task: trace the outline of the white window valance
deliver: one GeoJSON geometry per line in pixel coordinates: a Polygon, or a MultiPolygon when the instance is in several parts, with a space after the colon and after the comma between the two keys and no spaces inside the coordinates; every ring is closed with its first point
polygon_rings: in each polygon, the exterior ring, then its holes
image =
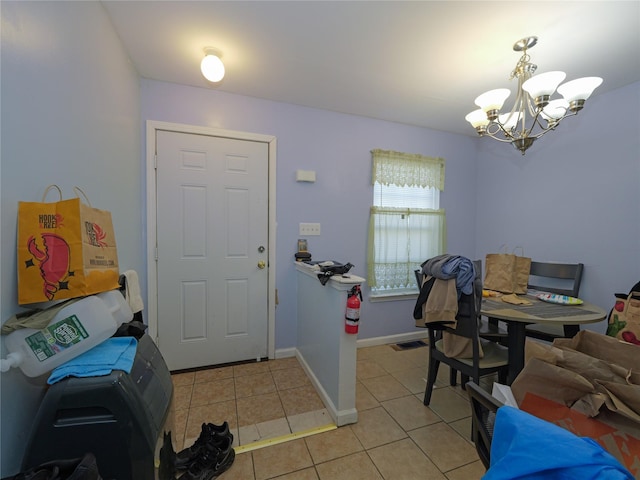
{"type": "Polygon", "coordinates": [[[442,158],[378,149],[371,150],[373,160],[372,179],[372,184],[377,182],[383,185],[416,186],[427,188],[434,188],[444,191],[445,165],[445,160],[442,158]]]}

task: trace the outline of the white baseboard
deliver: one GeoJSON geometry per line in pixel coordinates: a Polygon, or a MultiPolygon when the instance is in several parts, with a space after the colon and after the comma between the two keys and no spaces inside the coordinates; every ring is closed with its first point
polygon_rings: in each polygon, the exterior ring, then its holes
{"type": "Polygon", "coordinates": [[[324,404],[332,419],[337,426],[341,426],[356,423],[358,418],[357,411],[355,408],[347,410],[339,410],[335,405],[310,367],[300,352],[296,349],[296,356],[324,404]]]}
{"type": "Polygon", "coordinates": [[[361,348],[380,345],[401,343],[425,339],[428,337],[428,333],[425,328],[424,331],[414,332],[371,338],[357,340],[357,348],[361,348]]]}
{"type": "MultiPolygon", "coordinates": [[[[428,334],[425,328],[425,331],[414,332],[378,337],[357,340],[357,348],[361,348],[373,346],[408,342],[418,340],[422,340],[428,338],[428,334]]],[[[297,348],[293,347],[278,349],[275,352],[275,359],[294,357],[296,356],[297,348]]]]}
{"type": "Polygon", "coordinates": [[[275,359],[277,359],[295,357],[297,349],[294,347],[289,347],[291,348],[276,349],[275,352],[275,359]]]}

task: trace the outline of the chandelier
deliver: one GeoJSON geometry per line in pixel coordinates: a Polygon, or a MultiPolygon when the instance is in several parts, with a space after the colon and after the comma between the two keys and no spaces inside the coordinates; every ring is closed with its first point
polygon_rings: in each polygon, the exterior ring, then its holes
{"type": "Polygon", "coordinates": [[[523,53],[509,79],[517,78],[518,82],[517,96],[510,113],[500,113],[504,103],[511,93],[509,89],[503,88],[488,91],[477,97],[474,103],[481,108],[468,114],[465,119],[470,122],[480,136],[486,136],[502,142],[509,142],[524,155],[526,151],[537,138],[554,129],[564,118],[575,115],[580,111],[591,94],[603,81],[601,77],[584,77],[559,85],[565,78],[566,74],[558,70],[533,76],[538,66],[531,63],[527,50],[537,44],[537,37],[533,36],[516,41],[512,50],[523,53]],[[564,97],[550,100],[556,90],[564,97]]]}

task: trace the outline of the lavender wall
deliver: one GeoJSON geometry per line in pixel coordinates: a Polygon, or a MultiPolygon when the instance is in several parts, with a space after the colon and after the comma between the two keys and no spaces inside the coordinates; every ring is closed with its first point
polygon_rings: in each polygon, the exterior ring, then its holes
{"type": "MultiPolygon", "coordinates": [[[[153,81],[140,81],[99,2],[2,2],[1,111],[2,132],[0,198],[0,311],[2,322],[22,309],[16,303],[16,202],[39,198],[48,183],[59,183],[68,194],[74,184],[85,188],[96,205],[113,211],[121,268],[145,271],[144,179],[143,122],[149,119],[275,135],[278,139],[277,192],[278,243],[277,286],[281,300],[277,312],[277,348],[296,346],[296,284],[292,256],[295,249],[299,222],[321,222],[323,235],[309,238],[313,256],[353,262],[355,274],[364,275],[368,210],[371,200],[369,151],[373,148],[393,149],[447,158],[446,188],[441,201],[448,215],[449,251],[478,258],[504,244],[525,246],[525,253],[537,259],[583,261],[586,265],[583,298],[609,309],[613,292],[625,291],[640,278],[640,82],[591,100],[582,114],[560,126],[558,132],[540,140],[524,158],[504,145],[430,130],[153,81]],[[316,170],[319,181],[312,185],[295,183],[296,169],[316,170]]],[[[44,379],[29,379],[16,370],[0,375],[1,477],[18,472],[27,437],[44,387],[44,379]]],[[[365,300],[360,339],[415,331],[411,320],[412,300],[372,304],[365,300]]]]}
{"type": "MultiPolygon", "coordinates": [[[[73,185],[81,186],[94,206],[112,211],[121,269],[143,270],[142,213],[142,167],[140,161],[139,78],[99,2],[20,2],[2,1],[1,112],[2,131],[1,158],[0,311],[2,321],[25,309],[17,305],[16,272],[16,222],[18,201],[39,201],[48,183],[59,184],[66,198],[73,195],[73,185]]],[[[6,477],[19,471],[30,428],[44,390],[46,376],[32,379],[14,369],[0,375],[1,427],[0,477],[6,477]]],[[[2,358],[7,353],[2,339],[2,358]]]]}
{"type": "MultiPolygon", "coordinates": [[[[498,250],[502,244],[523,246],[526,254],[536,260],[582,262],[585,266],[580,296],[608,310],[612,307],[615,292],[627,292],[640,278],[640,114],[640,82],[586,101],[586,108],[575,117],[567,119],[553,132],[539,139],[523,157],[511,147],[486,139],[478,145],[476,236],[476,253],[479,258],[498,250]]],[[[606,326],[603,322],[587,328],[604,332],[606,326]]]]}
{"type": "MultiPolygon", "coordinates": [[[[277,136],[277,262],[276,282],[280,301],[276,313],[276,349],[295,347],[297,335],[296,277],[293,260],[300,221],[321,223],[321,236],[308,238],[309,248],[315,259],[331,259],[355,264],[352,273],[366,277],[366,252],[369,209],[372,199],[370,150],[375,148],[390,149],[446,158],[446,183],[440,206],[447,211],[449,251],[469,256],[475,252],[476,140],[472,138],[360,117],[222,93],[214,90],[182,86],[143,79],[141,86],[142,119],[197,125],[277,136]],[[312,184],[295,182],[296,169],[316,170],[317,181],[312,184]]],[[[416,331],[412,319],[413,300],[371,303],[365,298],[362,308],[359,338],[369,338],[416,331]]]]}

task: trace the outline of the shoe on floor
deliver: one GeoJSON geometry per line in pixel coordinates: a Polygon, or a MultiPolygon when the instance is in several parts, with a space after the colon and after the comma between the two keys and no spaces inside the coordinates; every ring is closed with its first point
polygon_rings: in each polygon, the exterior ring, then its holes
{"type": "Polygon", "coordinates": [[[10,479],[11,480],[54,480],[59,479],[59,471],[57,467],[50,468],[46,468],[36,467],[25,472],[21,472],[10,479]]]}
{"type": "Polygon", "coordinates": [[[159,455],[158,480],[175,480],[175,470],[176,454],[173,448],[173,444],[171,438],[171,431],[163,433],[163,444],[160,450],[159,455]]]}
{"type": "Polygon", "coordinates": [[[216,425],[212,423],[203,423],[200,435],[193,445],[177,453],[175,457],[175,469],[188,469],[198,456],[203,446],[210,443],[217,444],[224,443],[228,437],[230,440],[229,444],[233,443],[233,436],[229,430],[228,421],[220,425],[216,425]]]}
{"type": "Polygon", "coordinates": [[[102,480],[98,468],[95,456],[93,453],[87,453],[79,461],[60,462],[60,478],[68,480],[102,480]]]}
{"type": "Polygon", "coordinates": [[[97,466],[96,459],[93,453],[86,453],[83,457],[69,460],[57,460],[44,463],[39,466],[17,475],[12,480],[102,480],[97,466]]]}
{"type": "Polygon", "coordinates": [[[232,447],[232,441],[230,437],[225,437],[216,445],[210,442],[203,445],[199,450],[199,454],[186,472],[180,476],[178,480],[210,480],[217,477],[230,468],[234,461],[235,457],[235,451],[232,447]]]}

